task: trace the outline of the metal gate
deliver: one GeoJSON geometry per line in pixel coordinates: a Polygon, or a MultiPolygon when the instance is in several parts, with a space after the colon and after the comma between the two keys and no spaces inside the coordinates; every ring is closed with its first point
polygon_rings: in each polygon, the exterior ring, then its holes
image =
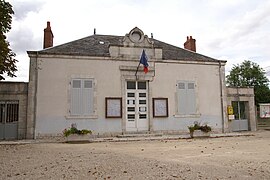
{"type": "Polygon", "coordinates": [[[19,102],[17,101],[0,101],[0,139],[17,139],[18,135],[18,128],[19,110],[19,102]]]}
{"type": "Polygon", "coordinates": [[[233,125],[232,130],[235,131],[247,131],[248,129],[248,121],[247,110],[246,105],[247,107],[248,102],[242,101],[232,101],[233,111],[234,111],[235,119],[233,122],[233,125]]]}

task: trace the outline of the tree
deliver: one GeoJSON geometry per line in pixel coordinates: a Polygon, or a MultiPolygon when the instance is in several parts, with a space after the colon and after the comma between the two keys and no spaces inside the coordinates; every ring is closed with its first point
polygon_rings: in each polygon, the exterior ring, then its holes
{"type": "Polygon", "coordinates": [[[253,86],[254,88],[255,100],[256,106],[259,102],[260,103],[270,102],[270,90],[268,85],[269,81],[265,74],[265,71],[257,64],[248,60],[245,60],[242,64],[234,65],[230,72],[230,74],[226,76],[227,83],[229,86],[236,87],[249,87],[253,86]]]}
{"type": "Polygon", "coordinates": [[[9,32],[11,28],[12,16],[13,13],[14,15],[14,11],[12,9],[12,5],[4,0],[0,0],[0,80],[4,80],[5,79],[3,75],[6,74],[10,77],[16,77],[15,73],[17,70],[16,64],[17,60],[13,58],[17,55],[9,48],[9,42],[6,40],[7,38],[5,34],[9,32]]]}

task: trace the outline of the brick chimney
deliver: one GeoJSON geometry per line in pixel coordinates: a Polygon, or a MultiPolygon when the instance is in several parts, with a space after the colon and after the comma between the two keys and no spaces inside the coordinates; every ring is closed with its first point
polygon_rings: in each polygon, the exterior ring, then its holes
{"type": "Polygon", "coordinates": [[[44,38],[43,49],[48,48],[53,46],[53,37],[54,37],[50,26],[50,22],[48,20],[47,25],[47,26],[44,30],[44,38]]]}
{"type": "Polygon", "coordinates": [[[196,52],[196,40],[191,37],[193,36],[187,36],[187,39],[185,43],[184,44],[184,48],[192,51],[196,52]]]}

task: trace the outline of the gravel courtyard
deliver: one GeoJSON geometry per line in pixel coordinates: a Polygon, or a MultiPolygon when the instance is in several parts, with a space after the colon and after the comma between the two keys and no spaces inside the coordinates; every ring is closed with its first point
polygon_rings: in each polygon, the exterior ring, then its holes
{"type": "Polygon", "coordinates": [[[148,141],[124,142],[107,142],[82,144],[50,143],[12,144],[13,145],[4,144],[0,145],[0,179],[104,179],[208,179],[270,179],[270,131],[260,131],[254,133],[254,136],[229,137],[201,139],[191,139],[148,141]]]}

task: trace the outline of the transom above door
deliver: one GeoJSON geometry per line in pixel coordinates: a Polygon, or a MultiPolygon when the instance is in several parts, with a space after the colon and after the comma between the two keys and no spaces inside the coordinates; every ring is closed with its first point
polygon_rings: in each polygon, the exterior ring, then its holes
{"type": "Polygon", "coordinates": [[[147,81],[127,81],[126,84],[126,130],[129,131],[147,131],[149,128],[148,106],[148,85],[147,81]]]}

